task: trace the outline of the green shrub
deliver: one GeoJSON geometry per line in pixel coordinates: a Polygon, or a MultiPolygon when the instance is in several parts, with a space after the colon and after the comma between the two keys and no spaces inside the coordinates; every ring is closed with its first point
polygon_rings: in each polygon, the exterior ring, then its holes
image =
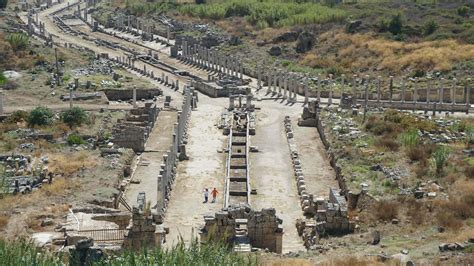
{"type": "Polygon", "coordinates": [[[33,243],[24,239],[16,240],[12,242],[6,240],[0,237],[0,260],[2,265],[16,265],[20,266],[33,265],[66,265],[61,254],[53,255],[47,251],[39,252],[38,251],[33,243]]]}
{"type": "Polygon", "coordinates": [[[414,129],[412,129],[408,131],[401,134],[400,135],[400,139],[402,144],[407,147],[413,147],[419,144],[419,139],[418,130],[414,129]]]}
{"type": "Polygon", "coordinates": [[[439,25],[433,20],[428,20],[423,26],[423,31],[425,36],[429,35],[433,33],[438,29],[439,25]]]}
{"type": "Polygon", "coordinates": [[[299,1],[293,1],[271,0],[266,1],[252,0],[232,0],[228,1],[216,2],[204,5],[198,4],[184,5],[179,8],[180,13],[195,17],[214,19],[217,20],[235,16],[241,17],[245,17],[248,22],[260,29],[267,27],[280,27],[307,24],[330,22],[335,22],[344,20],[347,15],[343,10],[332,8],[318,4],[299,1]]]}
{"type": "Polygon", "coordinates": [[[442,171],[446,163],[449,156],[450,152],[448,148],[444,146],[438,146],[438,147],[434,152],[432,156],[433,156],[433,162],[435,166],[436,170],[436,173],[440,174],[442,171]]]}
{"type": "Polygon", "coordinates": [[[8,0],[0,0],[0,9],[6,8],[7,4],[8,4],[8,0]]]}
{"type": "Polygon", "coordinates": [[[3,73],[2,69],[1,71],[0,69],[0,86],[6,84],[8,80],[3,73]]]}
{"type": "Polygon", "coordinates": [[[14,51],[18,51],[27,49],[29,44],[29,38],[27,34],[21,33],[12,33],[7,36],[6,39],[7,40],[14,51]]]}
{"type": "Polygon", "coordinates": [[[79,107],[73,107],[72,109],[62,112],[60,116],[62,122],[63,122],[71,127],[76,126],[78,126],[87,121],[88,117],[88,116],[84,109],[83,109],[79,107]]]}
{"type": "Polygon", "coordinates": [[[457,10],[457,14],[460,16],[464,16],[463,17],[467,16],[470,10],[470,7],[466,5],[466,6],[459,7],[457,10]]]}
{"type": "Polygon", "coordinates": [[[392,33],[393,35],[397,35],[401,33],[402,33],[402,18],[400,13],[399,13],[396,15],[392,16],[392,18],[388,26],[388,31],[392,33]]]}
{"type": "Polygon", "coordinates": [[[29,126],[42,125],[47,125],[51,123],[52,122],[53,114],[52,110],[46,107],[39,106],[34,109],[29,113],[27,121],[29,126]]]}
{"type": "Polygon", "coordinates": [[[85,142],[80,135],[70,134],[67,138],[67,143],[72,146],[73,145],[78,145],[85,144],[85,142]]]}

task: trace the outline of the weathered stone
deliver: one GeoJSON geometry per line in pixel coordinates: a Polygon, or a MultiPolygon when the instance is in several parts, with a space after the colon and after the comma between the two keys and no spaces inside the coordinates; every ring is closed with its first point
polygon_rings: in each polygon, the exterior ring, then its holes
{"type": "Polygon", "coordinates": [[[268,51],[268,53],[272,56],[280,56],[282,53],[282,49],[278,46],[275,46],[271,47],[268,51]]]}

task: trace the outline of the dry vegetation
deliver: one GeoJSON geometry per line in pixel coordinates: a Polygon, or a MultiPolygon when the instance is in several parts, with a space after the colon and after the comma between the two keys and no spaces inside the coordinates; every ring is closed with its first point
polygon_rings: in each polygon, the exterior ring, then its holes
{"type": "Polygon", "coordinates": [[[474,59],[474,45],[468,44],[462,44],[455,40],[425,41],[414,43],[408,43],[389,40],[370,34],[348,34],[341,31],[339,32],[327,32],[321,35],[319,41],[321,45],[303,57],[300,61],[301,64],[315,68],[328,68],[332,66],[337,66],[342,69],[346,69],[355,72],[362,72],[371,69],[386,70],[392,73],[398,73],[404,70],[443,71],[450,71],[455,64],[467,60],[474,59]],[[337,49],[335,53],[328,52],[326,49],[332,50],[337,49]]]}

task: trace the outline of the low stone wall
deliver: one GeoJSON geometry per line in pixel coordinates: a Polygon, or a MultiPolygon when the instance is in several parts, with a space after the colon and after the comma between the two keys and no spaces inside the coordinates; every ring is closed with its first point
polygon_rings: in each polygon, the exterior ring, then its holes
{"type": "Polygon", "coordinates": [[[192,86],[199,91],[204,94],[210,97],[216,98],[219,97],[229,97],[229,95],[234,94],[246,94],[246,88],[244,87],[221,87],[214,83],[211,83],[202,81],[198,81],[192,80],[191,82],[191,86],[192,86]]]}
{"type": "MultiPolygon", "coordinates": [[[[133,89],[126,89],[122,90],[116,89],[105,89],[104,92],[106,96],[109,101],[119,101],[117,100],[125,101],[132,100],[133,98],[133,89]]],[[[136,89],[136,98],[137,100],[146,99],[152,99],[157,96],[163,95],[162,90],[158,89],[136,89]]]]}

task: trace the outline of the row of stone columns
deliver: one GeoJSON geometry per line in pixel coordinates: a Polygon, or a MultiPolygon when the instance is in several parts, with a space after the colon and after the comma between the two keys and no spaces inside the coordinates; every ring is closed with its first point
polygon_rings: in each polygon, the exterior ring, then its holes
{"type": "Polygon", "coordinates": [[[148,65],[144,64],[142,69],[137,68],[135,65],[135,61],[130,57],[118,56],[113,60],[116,62],[126,67],[134,70],[147,77],[152,78],[152,79],[160,82],[166,86],[170,86],[171,88],[175,90],[179,90],[180,88],[180,84],[178,78],[174,81],[169,80],[169,76],[162,72],[161,78],[156,76],[155,75],[153,71],[147,70],[147,66],[148,65]]]}
{"type": "Polygon", "coordinates": [[[289,104],[290,103],[295,103],[297,100],[297,95],[301,88],[304,96],[304,102],[306,105],[309,101],[309,82],[307,77],[301,78],[294,74],[274,69],[270,69],[265,76],[263,69],[257,68],[256,72],[257,80],[257,89],[259,90],[263,88],[263,80],[266,75],[267,81],[267,92],[287,100],[289,104]]]}
{"type": "Polygon", "coordinates": [[[217,72],[222,73],[228,76],[235,77],[243,80],[243,67],[242,62],[235,57],[228,56],[214,49],[210,49],[206,47],[195,44],[189,44],[187,40],[183,40],[182,45],[182,53],[180,59],[186,62],[208,70],[217,72]]]}
{"type": "Polygon", "coordinates": [[[177,117],[177,122],[175,123],[172,138],[172,143],[169,150],[163,156],[163,160],[157,178],[157,188],[158,194],[162,197],[157,199],[157,210],[161,220],[164,217],[170,197],[171,187],[175,179],[177,171],[177,165],[179,160],[184,160],[188,159],[185,148],[189,118],[191,111],[196,103],[197,99],[192,88],[185,88],[181,111],[178,112],[177,117]]]}
{"type": "MultiPolygon", "coordinates": [[[[153,22],[148,20],[144,20],[131,15],[126,16],[120,13],[115,21],[115,28],[122,31],[132,32],[136,30],[138,34],[140,34],[144,40],[155,41],[154,34],[155,30],[155,26],[153,22]]],[[[169,27],[167,27],[166,38],[168,43],[170,43],[171,37],[171,31],[169,27]]]]}

